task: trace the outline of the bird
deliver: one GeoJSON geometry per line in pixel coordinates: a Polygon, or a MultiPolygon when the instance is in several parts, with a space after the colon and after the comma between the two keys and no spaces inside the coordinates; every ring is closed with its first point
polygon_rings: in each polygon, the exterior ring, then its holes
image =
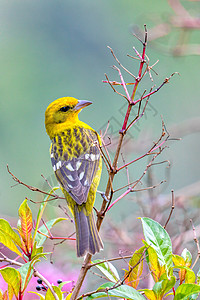
{"type": "Polygon", "coordinates": [[[51,161],[54,172],[66,199],[69,208],[73,216],[76,230],[76,248],[77,256],[80,257],[88,253],[93,255],[103,249],[104,246],[96,226],[93,210],[97,189],[100,180],[102,168],[102,159],[100,153],[101,140],[97,132],[87,124],[79,120],[78,116],[81,110],[87,106],[91,105],[92,101],[83,100],[79,100],[73,97],[62,97],[50,103],[45,112],[45,123],[46,131],[49,136],[51,141],[50,152],[51,161]]]}

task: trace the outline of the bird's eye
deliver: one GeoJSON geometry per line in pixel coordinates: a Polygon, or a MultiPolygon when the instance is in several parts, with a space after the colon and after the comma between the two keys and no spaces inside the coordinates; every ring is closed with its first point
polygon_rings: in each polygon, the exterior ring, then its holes
{"type": "Polygon", "coordinates": [[[65,112],[66,112],[72,107],[68,106],[63,106],[65,107],[61,107],[60,110],[60,111],[65,112]]]}

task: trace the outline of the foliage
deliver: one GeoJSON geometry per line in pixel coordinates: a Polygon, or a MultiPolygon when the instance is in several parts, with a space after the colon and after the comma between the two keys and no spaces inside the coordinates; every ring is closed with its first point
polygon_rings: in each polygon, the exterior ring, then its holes
{"type": "MultiPolygon", "coordinates": [[[[144,238],[139,249],[131,249],[132,255],[127,257],[123,256],[105,259],[92,260],[92,255],[88,253],[85,258],[76,283],[73,290],[65,291],[64,287],[67,282],[59,282],[57,286],[52,284],[38,272],[36,265],[41,259],[46,257],[49,253],[44,251],[43,247],[47,238],[55,240],[50,231],[52,227],[65,218],[55,218],[42,223],[42,217],[49,200],[62,199],[55,192],[59,187],[53,187],[49,193],[25,184],[12,174],[8,168],[8,171],[16,182],[45,195],[44,200],[41,204],[35,222],[33,222],[33,214],[25,199],[19,209],[19,220],[16,228],[12,228],[8,221],[0,218],[0,242],[17,256],[13,260],[2,254],[0,261],[9,264],[0,268],[0,272],[8,287],[6,291],[0,291],[1,299],[10,300],[14,297],[18,300],[22,300],[30,280],[33,276],[38,277],[45,293],[31,291],[40,299],[48,299],[65,300],[108,298],[112,297],[136,300],[161,300],[171,295],[174,300],[183,299],[197,299],[200,292],[200,272],[195,273],[193,269],[199,257],[199,245],[196,237],[195,239],[198,250],[198,255],[192,265],[193,257],[189,250],[185,248],[180,255],[173,252],[172,242],[170,236],[165,228],[169,221],[174,207],[173,202],[169,217],[164,227],[153,219],[146,217],[140,217],[144,238]],[[97,289],[78,296],[84,280],[89,270],[94,268],[98,269],[105,281],[97,289]],[[129,259],[127,269],[118,268],[112,263],[117,260],[126,260],[129,259]],[[153,285],[148,288],[143,284],[145,277],[152,277],[153,285]]],[[[119,61],[111,48],[109,48],[116,62],[134,81],[126,83],[119,68],[115,66],[112,68],[118,72],[120,82],[110,81],[107,75],[104,82],[109,84],[114,92],[126,99],[127,109],[122,126],[119,131],[118,142],[112,163],[103,134],[102,143],[99,148],[108,172],[108,180],[101,208],[97,213],[97,227],[99,231],[106,213],[123,198],[129,194],[138,191],[137,186],[141,184],[143,178],[155,163],[155,161],[165,148],[169,137],[163,119],[161,137],[141,156],[118,167],[118,161],[124,139],[131,127],[143,117],[150,98],[154,94],[158,92],[170,79],[175,73],[163,81],[158,88],[152,87],[148,93],[144,91],[141,97],[135,99],[138,85],[147,73],[152,81],[152,73],[154,65],[150,66],[146,53],[147,41],[147,31],[145,25],[145,34],[144,43],[139,39],[142,44],[142,50],[141,54],[134,48],[139,64],[139,69],[137,77],[128,71],[119,61]],[[128,174],[128,184],[114,191],[113,184],[114,177],[122,170],[128,171],[128,167],[144,157],[149,158],[148,163],[137,180],[130,183],[128,174]],[[137,115],[133,120],[129,120],[132,108],[138,106],[137,115]],[[121,195],[112,201],[116,192],[126,188],[121,195]],[[118,91],[117,87],[124,88],[124,94],[118,91]],[[131,93],[127,88],[133,87],[131,93]],[[141,106],[144,101],[143,109],[141,106]]],[[[153,190],[156,185],[150,185],[142,190],[153,190]]],[[[72,238],[57,237],[57,239],[67,240],[72,238]]]]}
{"type": "MultiPolygon", "coordinates": [[[[57,223],[65,219],[59,218],[52,220],[48,221],[46,224],[39,227],[39,225],[42,216],[41,211],[46,206],[49,196],[47,196],[43,203],[42,202],[37,218],[36,223],[36,227],[33,231],[33,224],[32,213],[30,208],[27,203],[27,199],[24,200],[19,209],[19,219],[17,229],[11,227],[9,223],[4,219],[0,219],[0,240],[3,245],[19,256],[13,261],[7,258],[1,259],[7,261],[9,263],[19,267],[17,270],[13,267],[4,267],[0,269],[0,272],[3,278],[8,285],[8,290],[0,294],[3,299],[12,299],[14,295],[19,300],[23,298],[24,293],[30,280],[33,275],[40,276],[40,275],[35,268],[35,264],[39,262],[41,258],[45,258],[49,253],[43,252],[43,244],[50,229],[57,223]],[[19,257],[23,260],[23,263],[17,261],[19,257]],[[43,237],[42,232],[44,235],[43,237]]],[[[61,291],[59,287],[55,287],[55,292],[56,294],[60,295],[61,291]]],[[[47,294],[51,293],[50,289],[47,294]]],[[[52,296],[54,300],[54,296],[52,295],[52,296]]]]}
{"type": "MultiPolygon", "coordinates": [[[[124,279],[120,278],[119,272],[110,261],[98,260],[92,262],[91,267],[95,267],[107,278],[107,282],[100,286],[96,291],[83,295],[87,300],[111,296],[119,298],[138,300],[146,299],[153,300],[160,300],[165,297],[173,294],[175,300],[182,299],[197,299],[200,290],[198,274],[197,276],[191,268],[192,262],[192,256],[188,249],[184,249],[181,256],[173,254],[171,240],[166,230],[157,222],[144,216],[141,220],[145,239],[141,248],[135,251],[129,261],[129,266],[128,270],[124,270],[124,279]],[[144,272],[150,273],[154,281],[154,286],[150,289],[137,289],[144,272]],[[179,270],[177,278],[176,273],[177,268],[179,270]],[[147,266],[149,271],[144,271],[147,266]],[[144,269],[144,262],[146,265],[144,269]]],[[[29,281],[35,271],[35,265],[40,259],[48,254],[43,252],[43,246],[44,240],[38,237],[42,234],[33,232],[34,240],[32,237],[32,226],[33,224],[31,211],[25,199],[19,209],[20,225],[18,223],[18,235],[5,219],[0,219],[1,230],[0,237],[3,244],[12,251],[20,256],[24,260],[23,264],[16,261],[16,265],[21,266],[17,269],[10,267],[1,268],[0,272],[4,279],[8,285],[7,291],[1,292],[2,299],[12,299],[14,295],[16,299],[22,299],[29,281]]],[[[69,299],[70,295],[64,296],[62,289],[65,284],[65,282],[55,286],[51,286],[54,292],[54,296],[48,286],[45,296],[39,293],[33,292],[41,299],[55,299],[56,295],[58,300],[69,299]]],[[[64,219],[60,219],[50,221],[45,225],[46,231],[43,224],[39,229],[39,232],[46,233],[56,224],[64,219]]],[[[44,203],[42,203],[41,207],[45,206],[47,198],[44,203]]],[[[12,260],[6,259],[9,263],[12,260]]],[[[37,225],[39,221],[37,218],[37,225]]]]}

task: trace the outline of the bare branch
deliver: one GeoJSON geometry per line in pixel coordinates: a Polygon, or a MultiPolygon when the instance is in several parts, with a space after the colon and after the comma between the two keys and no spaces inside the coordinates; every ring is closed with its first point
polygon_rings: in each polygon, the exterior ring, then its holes
{"type": "Polygon", "coordinates": [[[168,224],[172,214],[175,207],[175,202],[174,191],[173,190],[171,191],[172,195],[172,204],[170,213],[166,222],[164,226],[162,227],[165,229],[167,225],[168,224]]]}
{"type": "Polygon", "coordinates": [[[163,82],[158,88],[146,95],[141,99],[141,98],[137,100],[133,101],[133,103],[134,105],[138,103],[140,101],[152,95],[157,92],[167,83],[168,83],[172,76],[174,76],[176,74],[181,75],[177,72],[174,72],[174,74],[173,72],[169,78],[165,78],[165,80],[163,82]]]}
{"type": "MultiPolygon", "coordinates": [[[[10,170],[7,164],[7,169],[9,174],[12,176],[13,180],[17,182],[17,183],[22,185],[26,187],[30,190],[36,192],[42,193],[42,194],[50,196],[54,198],[53,200],[58,199],[66,199],[63,197],[61,197],[57,195],[58,194],[53,195],[50,193],[48,193],[40,189],[26,184],[17,178],[10,170]]],[[[36,203],[38,203],[37,201],[36,203]]]]}
{"type": "Polygon", "coordinates": [[[124,98],[129,102],[128,98],[124,95],[116,90],[113,86],[108,77],[106,73],[105,76],[107,80],[107,81],[113,90],[115,92],[124,98]]]}
{"type": "Polygon", "coordinates": [[[200,258],[200,250],[199,241],[198,241],[195,228],[193,224],[193,222],[190,218],[190,221],[192,225],[193,232],[194,242],[196,243],[197,249],[197,256],[191,268],[192,269],[193,269],[197,262],[200,258]]]}
{"type": "Polygon", "coordinates": [[[130,96],[126,87],[126,85],[122,75],[120,69],[115,66],[113,66],[114,69],[118,71],[122,84],[124,89],[127,96],[128,101],[130,102],[130,96]]]}
{"type": "Polygon", "coordinates": [[[124,70],[125,71],[131,76],[135,79],[136,79],[135,75],[134,75],[119,62],[121,61],[119,61],[114,53],[114,52],[111,47],[107,46],[110,50],[114,58],[117,62],[124,70]]]}
{"type": "Polygon", "coordinates": [[[56,300],[59,300],[59,298],[55,292],[52,286],[46,278],[42,275],[35,269],[34,270],[34,276],[40,278],[48,287],[56,300]]]}

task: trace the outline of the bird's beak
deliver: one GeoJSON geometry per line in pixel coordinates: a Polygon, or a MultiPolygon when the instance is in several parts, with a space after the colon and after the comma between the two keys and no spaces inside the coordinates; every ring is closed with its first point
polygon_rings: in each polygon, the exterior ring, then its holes
{"type": "Polygon", "coordinates": [[[78,100],[78,102],[76,106],[73,108],[78,111],[79,110],[87,106],[92,104],[93,103],[87,100],[78,100]]]}

